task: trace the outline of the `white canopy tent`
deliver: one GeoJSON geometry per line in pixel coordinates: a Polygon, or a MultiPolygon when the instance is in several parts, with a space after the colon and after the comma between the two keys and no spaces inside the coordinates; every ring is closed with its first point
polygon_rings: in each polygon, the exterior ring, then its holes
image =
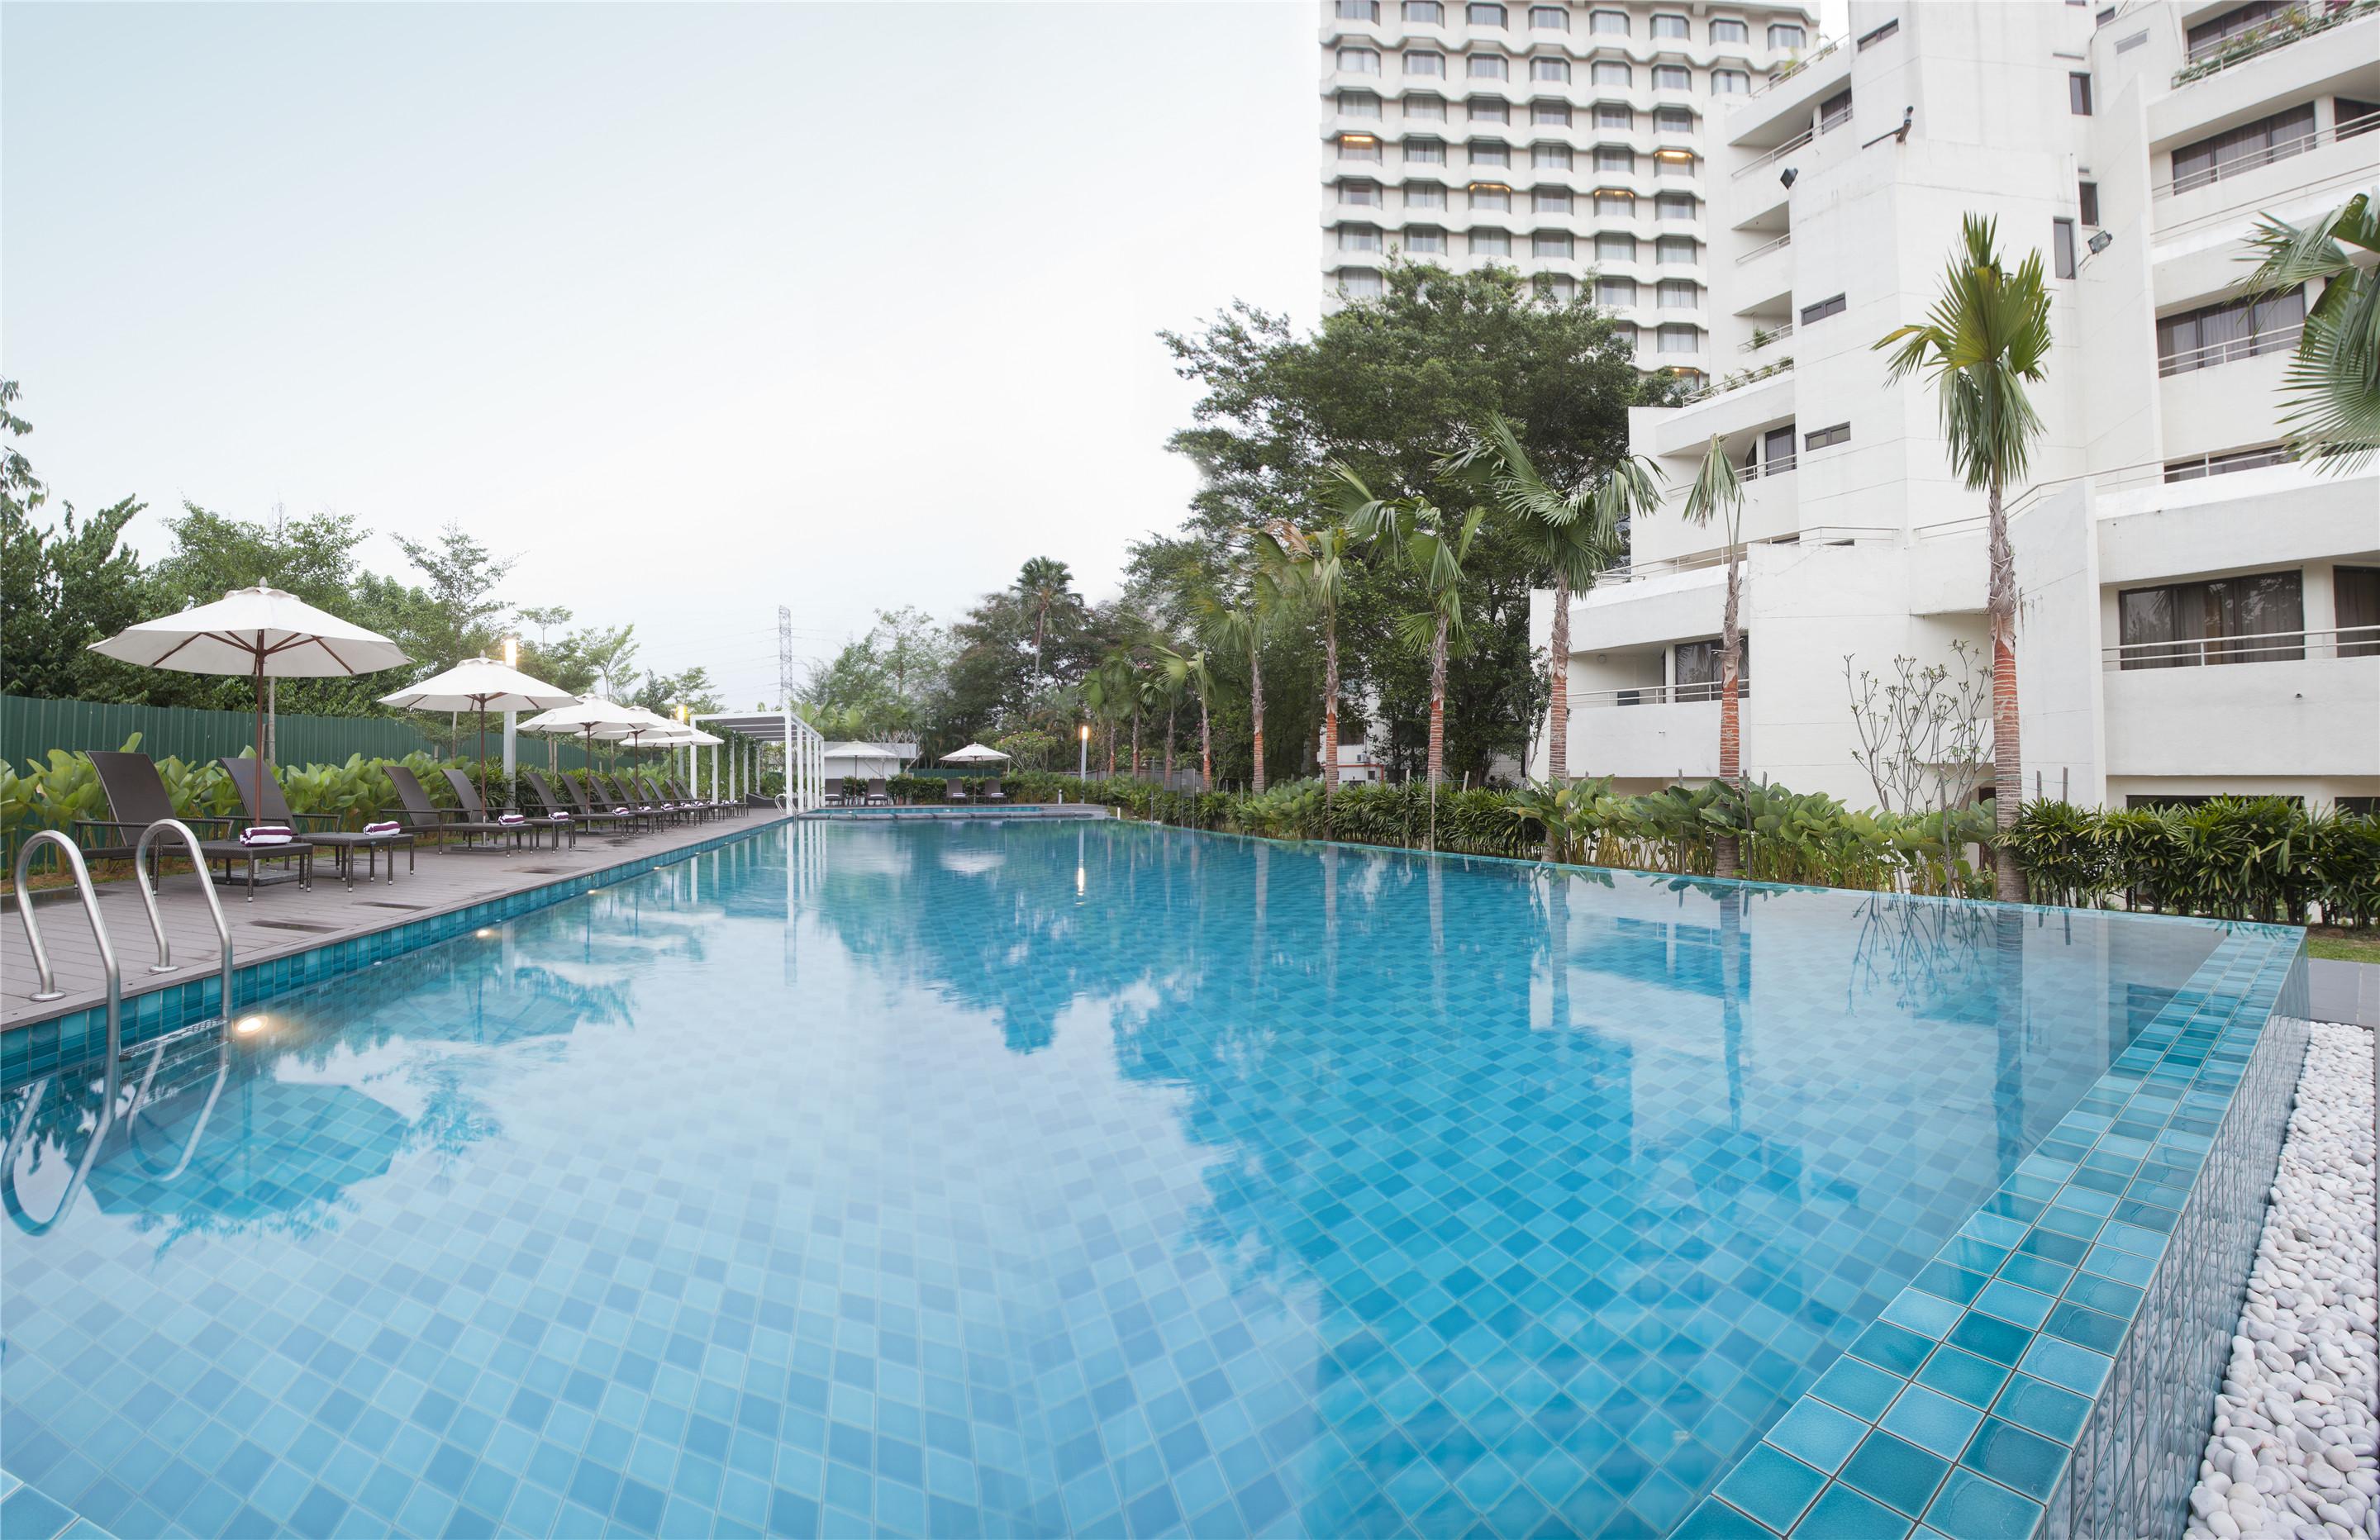
{"type": "Polygon", "coordinates": [[[941,758],[944,764],[985,763],[1004,763],[1012,759],[1010,755],[976,743],[972,743],[941,758]]]}
{"type": "MultiPolygon", "coordinates": [[[[714,732],[735,734],[751,741],[780,743],[784,757],[785,786],[778,801],[791,811],[808,811],[822,806],[826,771],[821,752],[828,745],[817,730],[787,709],[773,712],[725,712],[694,716],[692,722],[714,732]]],[[[762,769],[756,752],[748,758],[741,754],[728,756],[723,792],[731,801],[758,788],[762,769]]],[[[711,795],[722,791],[722,766],[717,748],[711,754],[711,795]]]]}
{"type": "Polygon", "coordinates": [[[917,746],[913,744],[891,744],[856,741],[826,744],[820,753],[829,780],[848,778],[863,780],[892,777],[901,773],[904,766],[917,758],[917,746]]]}

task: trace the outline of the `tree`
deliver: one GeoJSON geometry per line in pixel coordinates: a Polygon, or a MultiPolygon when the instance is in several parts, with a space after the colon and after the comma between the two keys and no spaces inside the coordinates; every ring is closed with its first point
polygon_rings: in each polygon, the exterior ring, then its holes
{"type": "Polygon", "coordinates": [[[1035,677],[1041,676],[1046,635],[1052,612],[1080,606],[1080,598],[1073,591],[1071,572],[1066,564],[1051,558],[1037,557],[1025,562],[1015,584],[1016,592],[1033,617],[1033,662],[1035,677]]]}
{"type": "Polygon", "coordinates": [[[1376,497],[1351,467],[1334,467],[1341,483],[1347,522],[1354,535],[1384,552],[1388,559],[1420,576],[1428,606],[1399,617],[1399,637],[1409,649],[1427,654],[1430,686],[1427,776],[1432,802],[1433,833],[1437,789],[1443,776],[1446,679],[1449,655],[1465,646],[1464,564],[1474,548],[1487,511],[1476,506],[1457,516],[1421,497],[1391,500],[1376,497]]]}
{"type": "Polygon", "coordinates": [[[2284,383],[2286,409],[2282,418],[2291,454],[2322,470],[2351,475],[2380,454],[2380,207],[2370,193],[2361,193],[2310,224],[2299,227],[2266,214],[2249,241],[2262,261],[2247,284],[2252,294],[2272,297],[2317,282],[2323,289],[2308,314],[2284,383]]]}
{"type": "Polygon", "coordinates": [[[1925,322],[1899,327],[1874,345],[1876,350],[1893,349],[1888,381],[1924,372],[1935,385],[1950,464],[1969,488],[1985,491],[1987,501],[1989,582],[1987,619],[1991,637],[1996,814],[1996,891],[2002,901],[2022,902],[2026,891],[2011,838],[2022,796],[2017,677],[2013,645],[2018,589],[2003,499],[2005,484],[2022,474],[2042,425],[2025,388],[2045,379],[2043,365],[2050,347],[2049,301],[2038,249],[2012,274],[2002,265],[1997,249],[1996,221],[1971,214],[1963,222],[1961,249],[1952,254],[1939,296],[1925,322]]]}
{"type": "MultiPolygon", "coordinates": [[[[1176,691],[1194,694],[1198,703],[1200,714],[1201,772],[1200,791],[1212,791],[1212,754],[1210,711],[1213,681],[1208,669],[1206,650],[1184,651],[1160,645],[1155,649],[1160,667],[1176,691]]],[[[1168,775],[1172,769],[1169,756],[1168,775]]]]}
{"type": "MultiPolygon", "coordinates": [[[[1739,697],[1742,644],[1740,625],[1742,484],[1718,436],[1713,436],[1683,506],[1682,517],[1698,526],[1707,526],[1716,516],[1722,524],[1726,563],[1726,582],[1722,626],[1718,780],[1732,789],[1741,780],[1739,697]]],[[[1723,879],[1739,875],[1739,836],[1730,830],[1713,840],[1715,874],[1723,879]]]]}
{"type": "Polygon", "coordinates": [[[619,700],[624,688],[636,679],[636,660],[641,645],[635,639],[633,624],[607,629],[589,628],[572,634],[577,649],[602,686],[602,694],[609,699],[619,700]]]}
{"type": "Polygon", "coordinates": [[[420,617],[421,633],[407,650],[434,670],[451,667],[468,657],[483,654],[509,611],[492,593],[518,559],[498,558],[455,521],[444,526],[435,545],[396,536],[396,544],[427,579],[427,609],[420,617]]]}
{"type": "Polygon", "coordinates": [[[574,612],[566,606],[551,605],[547,606],[523,606],[516,611],[517,618],[523,622],[537,627],[539,632],[538,646],[541,649],[545,647],[550,627],[568,624],[574,617],[574,612]]]}
{"type": "Polygon", "coordinates": [[[1249,670],[1253,790],[1260,794],[1267,789],[1263,662],[1265,645],[1283,609],[1281,589],[1261,561],[1252,556],[1244,559],[1237,593],[1232,598],[1207,587],[1196,590],[1193,600],[1201,636],[1216,651],[1245,660],[1249,670]]]}
{"type": "Polygon", "coordinates": [[[1284,592],[1294,594],[1313,609],[1323,647],[1323,778],[1326,806],[1333,801],[1339,782],[1339,693],[1338,612],[1348,587],[1350,575],[1349,531],[1344,523],[1323,522],[1308,531],[1284,519],[1272,521],[1256,534],[1256,553],[1284,592]]]}
{"type": "Polygon", "coordinates": [[[1585,591],[1625,554],[1626,531],[1634,519],[1650,514],[1658,504],[1658,478],[1649,461],[1627,455],[1609,467],[1591,469],[1584,479],[1560,487],[1536,467],[1513,424],[1500,414],[1491,413],[1484,430],[1449,463],[1455,474],[1474,476],[1481,492],[1495,503],[1540,569],[1551,575],[1553,589],[1547,679],[1548,778],[1559,784],[1568,779],[1570,610],[1573,593],[1585,591]]]}

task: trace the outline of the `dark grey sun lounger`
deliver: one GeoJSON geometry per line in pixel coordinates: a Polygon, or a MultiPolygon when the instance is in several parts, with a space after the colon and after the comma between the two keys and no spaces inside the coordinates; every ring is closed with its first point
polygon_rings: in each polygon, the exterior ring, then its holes
{"type": "MultiPolygon", "coordinates": [[[[520,774],[547,814],[564,814],[564,819],[547,819],[548,825],[571,830],[571,842],[575,847],[577,829],[582,826],[608,830],[616,829],[624,820],[613,815],[594,810],[580,796],[576,803],[556,793],[542,772],[524,770],[520,774]]],[[[576,786],[565,777],[565,783],[575,792],[576,786]]]]}
{"type": "Polygon", "coordinates": [[[601,823],[631,834],[638,832],[638,825],[643,821],[638,815],[610,806],[608,795],[604,805],[598,805],[589,788],[568,774],[563,774],[562,779],[563,789],[575,805],[577,815],[590,823],[601,823]]]}
{"type": "MultiPolygon", "coordinates": [[[[480,834],[511,836],[516,845],[520,829],[486,820],[471,821],[448,817],[449,812],[459,814],[460,809],[445,810],[436,807],[412,770],[401,765],[390,764],[385,769],[401,804],[395,814],[418,833],[440,832],[463,833],[468,841],[480,834]]],[[[454,848],[450,842],[441,845],[442,853],[454,848]]]]}
{"type": "Polygon", "coordinates": [[[443,771],[467,822],[528,833],[529,846],[533,851],[538,845],[537,831],[549,828],[554,831],[554,848],[561,849],[562,830],[560,825],[521,818],[510,822],[488,814],[470,778],[458,769],[446,768],[443,771]]]}
{"type": "Polygon", "coordinates": [[[333,851],[336,869],[347,888],[352,889],[352,860],[358,850],[368,855],[368,882],[376,872],[378,852],[384,847],[391,853],[390,882],[394,882],[395,849],[406,849],[411,871],[418,841],[407,831],[379,835],[337,831],[335,814],[292,815],[284,792],[276,779],[258,775],[259,764],[254,758],[225,757],[219,760],[228,773],[250,824],[282,825],[298,831],[307,843],[333,851]],[[329,827],[308,829],[309,821],[329,827]]]}
{"type": "MultiPolygon", "coordinates": [[[[176,813],[153,762],[144,754],[118,751],[93,751],[90,755],[112,815],[107,820],[75,820],[76,837],[88,859],[129,859],[142,832],[159,821],[177,818],[199,835],[206,862],[223,862],[225,885],[231,884],[233,867],[245,863],[247,869],[247,897],[252,902],[260,861],[295,859],[298,864],[298,879],[301,888],[310,885],[312,845],[301,839],[276,845],[250,846],[222,837],[234,819],[194,815],[184,819],[176,813]],[[80,833],[85,830],[107,831],[106,843],[94,844],[80,833]]],[[[188,847],[177,843],[152,847],[167,853],[188,855],[188,847]]]]}

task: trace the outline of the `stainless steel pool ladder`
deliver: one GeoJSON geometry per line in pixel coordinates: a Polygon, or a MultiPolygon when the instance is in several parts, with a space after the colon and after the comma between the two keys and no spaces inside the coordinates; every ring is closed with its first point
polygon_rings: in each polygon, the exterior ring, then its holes
{"type": "Polygon", "coordinates": [[[228,928],[212,882],[207,879],[204,855],[195,832],[180,819],[167,819],[150,825],[137,841],[133,857],[134,874],[158,949],[158,960],[148,969],[152,975],[176,971],[170,955],[170,943],[160,914],[147,860],[150,845],[162,832],[178,836],[188,848],[200,891],[210,912],[219,942],[220,1001],[224,1024],[228,1030],[234,1019],[234,947],[228,928]]]}
{"type": "Polygon", "coordinates": [[[79,848],[59,830],[41,830],[29,838],[21,849],[15,868],[15,894],[42,988],[30,998],[39,1002],[62,998],[42,940],[28,880],[31,855],[41,845],[53,843],[62,851],[62,861],[72,876],[90,923],[104,973],[106,1044],[103,1095],[99,1121],[56,1207],[47,1219],[35,1221],[24,1213],[15,1190],[19,1152],[33,1125],[49,1083],[47,1077],[33,1087],[0,1156],[0,1196],[11,1219],[35,1235],[48,1230],[67,1210],[88,1174],[113,1122],[120,1086],[121,1018],[121,975],[84,859],[79,848]]]}

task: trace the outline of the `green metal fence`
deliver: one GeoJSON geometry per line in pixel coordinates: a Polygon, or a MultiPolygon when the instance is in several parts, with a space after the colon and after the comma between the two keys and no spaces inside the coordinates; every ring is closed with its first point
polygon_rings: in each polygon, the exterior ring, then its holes
{"type": "MultiPolygon", "coordinates": [[[[253,713],[0,696],[0,757],[19,767],[28,759],[45,761],[49,749],[80,752],[119,749],[135,732],[141,735],[140,750],[154,758],[177,758],[195,764],[248,752],[256,734],[253,713]]],[[[410,721],[381,717],[331,717],[281,714],[275,720],[276,763],[294,766],[344,763],[350,755],[395,758],[419,750],[443,758],[454,751],[455,743],[444,734],[428,735],[410,721]]],[[[522,764],[542,768],[549,758],[541,737],[524,735],[518,750],[522,764]]],[[[579,743],[564,739],[558,747],[561,768],[585,769],[586,758],[579,743]]],[[[460,746],[466,756],[477,753],[475,719],[465,718],[460,746]]],[[[501,718],[491,715],[488,746],[492,759],[499,751],[501,718]]]]}

